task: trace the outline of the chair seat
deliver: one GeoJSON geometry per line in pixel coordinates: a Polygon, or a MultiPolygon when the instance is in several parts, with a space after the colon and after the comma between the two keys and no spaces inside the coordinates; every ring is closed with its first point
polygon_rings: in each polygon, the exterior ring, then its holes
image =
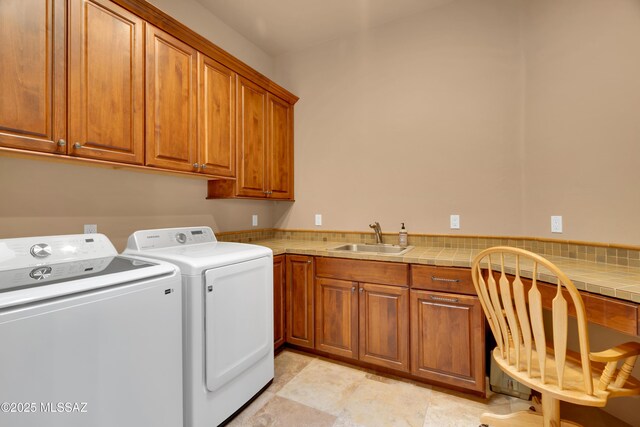
{"type": "Polygon", "coordinates": [[[521,348],[519,370],[515,365],[515,349],[510,348],[510,356],[511,366],[501,355],[500,350],[497,346],[493,352],[493,356],[499,366],[503,371],[516,380],[541,393],[546,393],[557,399],[580,405],[598,407],[604,407],[609,397],[624,395],[631,395],[640,393],[640,381],[630,376],[624,389],[615,388],[611,385],[606,391],[598,390],[597,387],[602,371],[600,364],[592,363],[592,379],[594,386],[594,395],[585,394],[585,388],[580,360],[567,353],[565,366],[563,388],[559,388],[556,378],[556,364],[552,350],[548,349],[545,368],[546,373],[545,384],[541,382],[537,351],[532,350],[531,377],[527,371],[527,357],[523,348],[521,348]]]}

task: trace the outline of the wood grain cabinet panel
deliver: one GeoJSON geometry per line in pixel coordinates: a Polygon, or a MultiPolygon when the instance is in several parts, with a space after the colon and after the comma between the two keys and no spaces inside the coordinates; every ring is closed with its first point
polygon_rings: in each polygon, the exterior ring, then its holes
{"type": "Polygon", "coordinates": [[[146,164],[174,170],[196,172],[200,169],[196,167],[197,153],[197,111],[197,51],[174,37],[152,26],[147,24],[146,43],[146,164]]]}
{"type": "Polygon", "coordinates": [[[53,153],[66,153],[66,134],[65,121],[66,117],[65,54],[65,0],[18,0],[8,1],[2,0],[0,4],[0,115],[0,146],[53,153]]]}
{"type": "Polygon", "coordinates": [[[143,20],[108,0],[71,0],[70,5],[69,74],[69,107],[68,125],[70,142],[68,151],[70,155],[134,164],[144,164],[144,41],[143,20]]]}
{"type": "Polygon", "coordinates": [[[361,283],[359,291],[359,360],[405,372],[409,372],[409,289],[405,287],[361,283]]]}
{"type": "Polygon", "coordinates": [[[267,92],[263,89],[250,81],[239,76],[238,81],[238,164],[239,168],[237,182],[237,196],[265,197],[267,193],[266,156],[266,106],[267,92]]]}
{"type": "Polygon", "coordinates": [[[292,142],[293,122],[293,106],[277,97],[269,93],[268,98],[268,147],[267,151],[268,197],[274,199],[293,199],[293,146],[292,142]]]}
{"type": "Polygon", "coordinates": [[[455,294],[425,291],[411,290],[411,371],[414,375],[442,383],[484,393],[485,385],[485,348],[484,319],[481,306],[477,297],[455,294]]]}
{"type": "Polygon", "coordinates": [[[273,273],[274,277],[273,283],[274,289],[274,350],[275,350],[282,346],[286,341],[285,328],[285,277],[285,272],[286,268],[284,255],[274,256],[273,273]]]}
{"type": "Polygon", "coordinates": [[[329,278],[334,278],[359,282],[386,284],[401,286],[408,286],[409,282],[409,268],[408,264],[392,262],[367,261],[352,259],[325,257],[316,257],[316,272],[317,276],[329,278]]]}
{"type": "Polygon", "coordinates": [[[315,285],[315,306],[316,320],[315,347],[319,350],[353,359],[358,359],[358,296],[357,292],[358,284],[350,281],[317,278],[315,285]]]}
{"type": "Polygon", "coordinates": [[[424,265],[412,265],[411,271],[412,281],[411,285],[412,289],[419,289],[473,295],[477,295],[471,277],[471,270],[467,268],[444,267],[424,265]]]}
{"type": "Polygon", "coordinates": [[[409,307],[408,264],[334,258],[316,257],[316,320],[318,324],[316,333],[317,349],[400,371],[409,372],[409,307]],[[327,338],[319,336],[323,332],[332,337],[332,341],[327,343],[327,338]]]}
{"type": "Polygon", "coordinates": [[[293,137],[293,105],[268,92],[261,87],[239,76],[237,82],[237,181],[225,180],[208,181],[208,198],[223,198],[244,197],[279,200],[293,200],[294,196],[293,137]]]}
{"type": "Polygon", "coordinates": [[[199,96],[198,101],[198,138],[199,152],[198,161],[201,171],[206,174],[227,177],[236,177],[236,132],[235,119],[236,73],[199,52],[198,59],[199,96]]]}
{"type": "MultiPolygon", "coordinates": [[[[640,335],[636,329],[636,324],[640,322],[640,317],[638,313],[640,307],[633,302],[616,299],[583,291],[579,291],[584,304],[588,321],[612,329],[631,335],[640,335]]],[[[557,293],[557,285],[547,283],[538,281],[537,285],[541,295],[543,308],[550,310],[552,307],[552,303],[557,293]]],[[[563,289],[563,294],[568,306],[568,314],[572,317],[576,318],[576,310],[571,298],[567,290],[563,289]]],[[[521,278],[524,285],[525,293],[529,291],[532,285],[532,281],[527,278],[521,278]]],[[[494,277],[499,281],[499,275],[496,271],[494,277]]],[[[509,280],[513,280],[513,276],[507,275],[509,280]]]]}
{"type": "Polygon", "coordinates": [[[292,255],[287,255],[286,258],[286,332],[287,342],[293,344],[304,347],[314,348],[314,309],[313,276],[313,257],[292,255]]]}

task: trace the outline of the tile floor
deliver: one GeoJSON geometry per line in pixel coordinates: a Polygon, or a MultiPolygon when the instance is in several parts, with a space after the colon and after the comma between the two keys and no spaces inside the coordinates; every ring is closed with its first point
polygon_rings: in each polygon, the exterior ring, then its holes
{"type": "MultiPolygon", "coordinates": [[[[496,413],[507,413],[528,408],[531,403],[516,398],[492,393],[487,400],[403,379],[377,375],[376,373],[290,350],[284,350],[275,358],[275,377],[272,385],[249,406],[230,422],[228,426],[319,426],[347,427],[366,426],[414,426],[418,427],[429,426],[479,426],[479,415],[487,410],[496,413]]],[[[599,409],[562,406],[563,417],[590,426],[628,426],[599,409]]]]}

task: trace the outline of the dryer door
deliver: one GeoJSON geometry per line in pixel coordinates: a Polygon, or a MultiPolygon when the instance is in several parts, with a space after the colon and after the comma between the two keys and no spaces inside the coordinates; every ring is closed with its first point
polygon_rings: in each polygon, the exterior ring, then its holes
{"type": "Polygon", "coordinates": [[[205,364],[206,386],[208,390],[215,391],[250,367],[273,351],[273,262],[269,256],[213,269],[206,271],[204,288],[205,298],[205,364]]]}

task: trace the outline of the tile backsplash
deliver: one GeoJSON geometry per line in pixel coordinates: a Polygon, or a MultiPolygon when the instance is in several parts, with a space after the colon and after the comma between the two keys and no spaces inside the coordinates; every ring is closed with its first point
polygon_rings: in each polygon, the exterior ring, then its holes
{"type": "MultiPolygon", "coordinates": [[[[503,245],[518,247],[543,255],[551,255],[593,262],[635,267],[640,267],[640,249],[613,245],[547,240],[536,238],[496,237],[482,236],[448,236],[444,235],[410,234],[408,240],[408,245],[430,247],[480,249],[503,245]]],[[[374,233],[364,232],[315,231],[299,230],[262,229],[245,231],[217,233],[219,241],[230,241],[248,243],[264,240],[286,240],[319,241],[358,243],[375,243],[374,233]]],[[[398,238],[397,233],[382,233],[385,243],[398,244],[398,238]]]]}

